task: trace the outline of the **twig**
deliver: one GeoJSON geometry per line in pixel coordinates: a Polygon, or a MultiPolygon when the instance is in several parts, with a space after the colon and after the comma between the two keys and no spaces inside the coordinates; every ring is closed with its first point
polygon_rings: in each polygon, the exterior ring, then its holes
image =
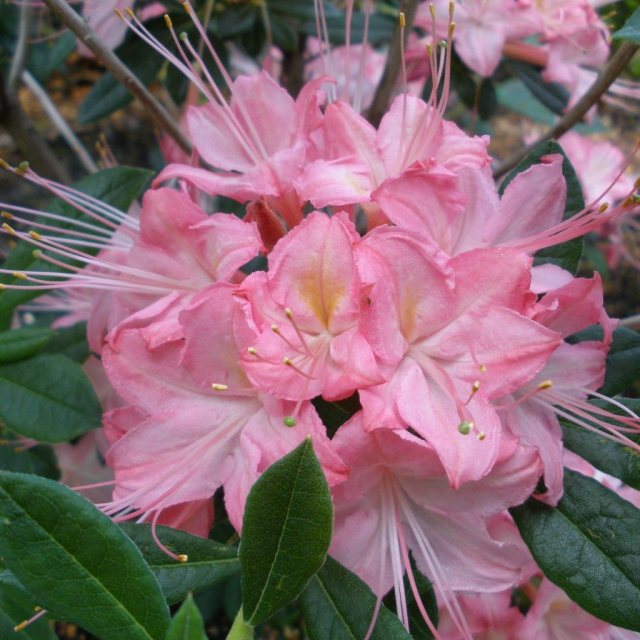
{"type": "Polygon", "coordinates": [[[6,87],[7,94],[12,96],[17,94],[20,82],[22,72],[26,65],[29,49],[30,24],[33,11],[31,5],[22,5],[20,9],[18,36],[14,53],[9,71],[6,87]]]}
{"type": "Polygon", "coordinates": [[[83,166],[89,173],[94,173],[98,171],[98,167],[82,143],[70,127],[46,92],[43,88],[28,70],[24,70],[22,74],[22,79],[24,83],[40,103],[52,123],[70,147],[75,153],[83,166]]]}
{"type": "MultiPolygon", "coordinates": [[[[367,118],[371,124],[377,127],[387,110],[393,90],[396,84],[402,59],[401,37],[402,29],[398,23],[393,39],[390,44],[384,71],[375,93],[373,100],[368,112],[367,118]]],[[[399,11],[404,13],[406,23],[405,32],[405,40],[411,32],[418,3],[418,0],[402,0],[399,11]]]]}
{"type": "Polygon", "coordinates": [[[494,167],[493,175],[496,179],[513,168],[533,150],[536,146],[545,141],[558,138],[578,123],[589,110],[605,93],[640,47],[629,42],[624,42],[602,70],[591,86],[578,102],[551,128],[534,142],[503,162],[494,167]]]}
{"type": "Polygon", "coordinates": [[[93,52],[96,57],[112,74],[117,80],[141,102],[157,125],[168,133],[186,153],[191,153],[192,148],[190,143],[164,107],[116,55],[101,41],[97,35],[71,7],[63,0],[44,0],[44,2],[55,15],[93,52]]]}
{"type": "Polygon", "coordinates": [[[620,320],[619,326],[624,327],[640,325],[640,314],[636,314],[638,315],[631,316],[620,320]]]}

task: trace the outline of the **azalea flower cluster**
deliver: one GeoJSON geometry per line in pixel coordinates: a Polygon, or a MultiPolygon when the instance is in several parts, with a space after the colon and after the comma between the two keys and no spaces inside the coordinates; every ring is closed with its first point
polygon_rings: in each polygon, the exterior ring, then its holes
{"type": "Polygon", "coordinates": [[[553,264],[534,264],[533,254],[580,236],[633,211],[638,202],[633,184],[617,206],[606,206],[604,192],[571,218],[563,219],[567,192],[560,155],[550,154],[512,179],[500,195],[491,177],[486,137],[469,136],[445,118],[450,53],[430,49],[431,74],[437,79],[428,102],[405,94],[397,97],[376,129],[346,101],[326,101],[330,77],[308,82],[295,100],[265,72],[232,80],[221,67],[231,98],[228,102],[206,72],[196,73],[199,54],[187,39],[174,38],[179,54],[167,50],[130,14],[128,25],[182,70],[208,101],[189,108],[185,121],[198,156],[208,165],[169,164],[144,195],[140,212],[125,213],[22,167],[12,170],[76,207],[84,216],[62,232],[49,224],[57,215],[4,204],[5,232],[32,244],[50,270],[13,273],[29,286],[52,291],[55,299],[88,316],[90,343],[112,388],[105,398],[106,459],[114,474],[113,496],[99,506],[117,521],[140,520],[166,523],[206,536],[213,520],[212,496],[221,488],[231,523],[241,533],[244,504],[250,488],[264,469],[309,437],[334,494],[335,524],[331,554],[366,581],[380,599],[393,587],[398,616],[409,626],[404,573],[421,607],[410,559],[432,580],[452,633],[436,631],[423,607],[422,611],[436,638],[473,638],[476,630],[465,600],[506,604],[508,591],[532,576],[532,561],[506,509],[527,500],[544,477],[538,498],[554,505],[562,496],[563,450],[559,418],[637,448],[625,435],[640,430],[640,419],[612,399],[621,416],[586,401],[600,388],[615,322],[604,313],[600,277],[579,278],[553,264]],[[356,394],[361,408],[330,435],[313,403],[339,401],[356,394]],[[202,194],[228,197],[246,206],[245,217],[202,209],[202,194]],[[566,339],[591,325],[600,325],[602,339],[573,343],[566,339]],[[257,256],[266,256],[267,270],[254,270],[257,256]]]}

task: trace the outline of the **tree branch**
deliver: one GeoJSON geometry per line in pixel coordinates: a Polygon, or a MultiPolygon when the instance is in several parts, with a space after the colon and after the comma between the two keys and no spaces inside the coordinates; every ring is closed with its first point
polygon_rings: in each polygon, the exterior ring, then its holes
{"type": "MultiPolygon", "coordinates": [[[[402,60],[401,35],[402,31],[398,23],[393,39],[390,44],[384,71],[375,93],[367,118],[372,125],[377,127],[387,110],[397,79],[402,60]]],[[[405,32],[405,40],[411,32],[419,0],[402,0],[399,11],[404,13],[406,22],[405,32]]]]}
{"type": "Polygon", "coordinates": [[[534,142],[503,162],[496,165],[493,171],[493,177],[497,178],[512,169],[534,149],[539,144],[548,140],[557,139],[578,123],[589,110],[604,94],[619,75],[640,47],[629,42],[624,42],[607,63],[591,86],[578,102],[551,128],[534,142]]]}
{"type": "Polygon", "coordinates": [[[99,39],[97,35],[73,9],[67,4],[66,0],[44,0],[44,2],[54,14],[94,53],[96,57],[112,74],[118,81],[140,101],[156,124],[170,135],[186,153],[191,153],[192,148],[190,143],[184,135],[177,124],[164,107],[116,55],[99,39]]]}

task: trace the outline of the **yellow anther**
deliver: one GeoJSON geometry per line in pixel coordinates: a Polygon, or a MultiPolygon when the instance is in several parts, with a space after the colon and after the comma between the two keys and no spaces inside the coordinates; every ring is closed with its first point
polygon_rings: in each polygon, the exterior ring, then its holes
{"type": "Polygon", "coordinates": [[[488,370],[487,369],[486,365],[483,364],[479,366],[479,369],[480,373],[484,373],[488,370]]]}
{"type": "Polygon", "coordinates": [[[184,9],[190,16],[192,12],[192,8],[189,2],[186,1],[182,3],[183,10],[184,9]]]}
{"type": "Polygon", "coordinates": [[[8,224],[3,222],[2,227],[5,231],[11,235],[16,235],[16,233],[14,229],[8,224]]]}
{"type": "MultiPolygon", "coordinates": [[[[635,190],[640,189],[640,177],[638,177],[634,182],[634,188],[637,189],[635,190]]],[[[640,141],[639,139],[639,143],[640,145],[640,141]]]]}
{"type": "Polygon", "coordinates": [[[477,393],[480,387],[480,382],[481,381],[477,380],[473,382],[472,387],[472,393],[477,393]]]}
{"type": "Polygon", "coordinates": [[[272,325],[271,323],[271,330],[275,333],[279,333],[279,328],[277,324],[273,323],[272,325]]]}
{"type": "Polygon", "coordinates": [[[119,8],[115,8],[114,11],[114,12],[119,19],[123,21],[125,21],[125,18],[122,12],[119,8]]]}
{"type": "Polygon", "coordinates": [[[164,20],[166,25],[169,29],[173,29],[173,24],[171,19],[169,15],[168,14],[164,14],[164,20]]]}
{"type": "Polygon", "coordinates": [[[552,380],[546,380],[540,383],[539,383],[537,388],[540,390],[545,390],[550,388],[554,385],[552,380]]]}
{"type": "Polygon", "coordinates": [[[293,363],[290,358],[289,358],[285,356],[282,360],[282,363],[287,366],[293,366],[293,363]]]}
{"type": "Polygon", "coordinates": [[[28,277],[25,273],[16,271],[12,272],[13,277],[24,280],[28,279],[28,277]]]}
{"type": "Polygon", "coordinates": [[[456,26],[456,23],[452,21],[452,22],[449,23],[448,32],[449,39],[451,39],[453,38],[456,26]]]}
{"type": "Polygon", "coordinates": [[[287,318],[291,319],[293,315],[292,310],[288,307],[287,306],[284,310],[287,317],[287,318]]]}
{"type": "Polygon", "coordinates": [[[455,2],[452,0],[449,3],[449,18],[452,19],[454,14],[455,8],[455,2]]]}
{"type": "Polygon", "coordinates": [[[125,9],[126,13],[133,19],[135,18],[135,14],[132,8],[128,7],[126,8],[125,9]]]}
{"type": "Polygon", "coordinates": [[[405,29],[406,27],[406,20],[405,13],[400,11],[398,15],[399,25],[401,29],[405,29]]]}
{"type": "Polygon", "coordinates": [[[215,391],[225,391],[229,388],[227,384],[212,383],[211,388],[215,391]]]}
{"type": "Polygon", "coordinates": [[[257,356],[257,350],[253,347],[248,347],[247,352],[251,355],[257,356]]]}
{"type": "Polygon", "coordinates": [[[14,631],[16,632],[20,632],[26,628],[30,622],[30,620],[25,620],[20,623],[14,627],[14,631]]]}
{"type": "Polygon", "coordinates": [[[13,219],[14,216],[10,213],[6,211],[2,211],[0,214],[1,217],[9,220],[13,219]]]}
{"type": "Polygon", "coordinates": [[[478,432],[477,438],[479,441],[483,441],[486,437],[486,436],[485,432],[480,432],[479,434],[478,432]]]}
{"type": "Polygon", "coordinates": [[[177,556],[177,560],[181,563],[187,563],[189,559],[187,554],[178,554],[177,556]]]}
{"type": "Polygon", "coordinates": [[[0,167],[6,170],[11,170],[11,167],[4,159],[0,158],[0,167]]]}
{"type": "Polygon", "coordinates": [[[432,19],[435,19],[436,17],[436,9],[434,4],[432,3],[429,4],[429,9],[432,19]]]}
{"type": "Polygon", "coordinates": [[[37,232],[33,230],[30,230],[28,233],[29,236],[33,239],[37,241],[41,241],[42,239],[42,235],[37,232]]]}
{"type": "Polygon", "coordinates": [[[599,207],[599,211],[600,213],[604,213],[608,208],[609,207],[609,203],[607,202],[603,202],[599,207]]]}
{"type": "Polygon", "coordinates": [[[5,286],[3,283],[0,283],[0,291],[5,290],[6,287],[5,286]]]}
{"type": "Polygon", "coordinates": [[[431,58],[431,57],[433,53],[433,44],[431,43],[427,43],[426,46],[426,52],[428,57],[431,58]]]}

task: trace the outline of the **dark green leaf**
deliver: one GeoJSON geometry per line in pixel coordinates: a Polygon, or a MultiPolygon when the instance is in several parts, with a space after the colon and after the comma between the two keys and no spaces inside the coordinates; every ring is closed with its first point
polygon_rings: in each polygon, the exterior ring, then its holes
{"type": "Polygon", "coordinates": [[[11,435],[7,434],[3,434],[6,442],[0,445],[0,469],[5,470],[32,474],[49,478],[55,480],[59,479],[60,475],[55,455],[53,450],[50,446],[44,445],[40,445],[33,447],[25,447],[11,435]]]}
{"type": "Polygon", "coordinates": [[[242,571],[242,598],[245,619],[252,625],[259,623],[296,598],[323,563],[331,540],[333,508],[328,486],[321,467],[313,451],[312,441],[308,438],[293,451],[271,466],[252,487],[246,503],[243,522],[243,535],[240,548],[240,559],[242,571]]]}
{"type": "Polygon", "coordinates": [[[544,106],[556,114],[562,115],[566,109],[570,95],[566,88],[560,84],[545,82],[542,77],[541,70],[530,64],[520,61],[510,60],[509,65],[535,98],[541,102],[544,106]]]}
{"type": "Polygon", "coordinates": [[[44,83],[48,79],[52,72],[62,65],[67,58],[76,48],[76,36],[70,31],[65,31],[61,36],[53,41],[46,41],[31,45],[28,68],[40,83],[44,83]]]}
{"type": "MultiPolygon", "coordinates": [[[[563,219],[567,219],[582,210],[585,205],[581,187],[574,169],[560,145],[553,141],[547,141],[539,145],[507,175],[500,186],[499,192],[502,196],[507,186],[519,173],[540,162],[541,157],[551,154],[559,154],[563,156],[562,172],[567,184],[567,197],[563,219]]],[[[574,273],[577,271],[582,253],[583,241],[581,237],[540,251],[536,255],[536,264],[552,263],[574,273]]]]}
{"type": "Polygon", "coordinates": [[[34,609],[37,604],[32,597],[22,586],[9,571],[4,570],[0,575],[0,637],[7,639],[14,638],[18,640],[56,640],[57,636],[53,631],[47,616],[30,624],[17,634],[13,628],[22,622],[31,618],[35,613],[34,609]]]}
{"type": "MultiPolygon", "coordinates": [[[[368,40],[370,44],[375,45],[388,43],[395,33],[397,21],[391,17],[383,14],[375,13],[370,18],[368,40]]],[[[330,43],[339,46],[345,45],[345,15],[342,11],[340,15],[327,16],[327,26],[330,43]]],[[[352,44],[357,44],[362,42],[364,38],[364,30],[365,18],[363,12],[354,12],[352,20],[351,39],[352,44]]],[[[317,34],[316,24],[314,19],[304,23],[302,29],[304,33],[313,36],[317,34]]]]}
{"type": "MultiPolygon", "coordinates": [[[[564,445],[569,449],[586,460],[598,469],[621,480],[627,485],[640,490],[640,453],[632,448],[612,441],[602,436],[570,423],[562,421],[564,445]]],[[[640,410],[640,400],[627,398],[616,398],[617,401],[623,404],[636,413],[640,410]]],[[[609,403],[599,403],[594,403],[620,415],[624,415],[622,411],[609,403]]],[[[640,445],[640,436],[625,434],[632,440],[640,445]]]]}
{"type": "Polygon", "coordinates": [[[166,636],[166,640],[206,640],[207,637],[205,633],[203,619],[190,593],[173,618],[166,636]]]}
{"type": "Polygon", "coordinates": [[[531,551],[537,563],[547,577],[565,591],[569,597],[591,614],[611,624],[640,632],[640,546],[638,542],[640,527],[640,511],[598,482],[565,468],[564,495],[556,508],[552,508],[532,498],[524,504],[511,510],[521,534],[531,551]]]}
{"type": "Polygon", "coordinates": [[[342,400],[330,402],[325,400],[320,396],[313,399],[312,402],[321,419],[327,430],[329,437],[333,437],[340,426],[341,426],[362,408],[360,402],[358,394],[356,392],[348,398],[342,400]]]}
{"type": "MultiPolygon", "coordinates": [[[[146,170],[123,166],[103,170],[86,177],[74,185],[77,190],[92,196],[123,211],[127,210],[151,177],[152,173],[146,170]]],[[[33,257],[33,246],[21,241],[12,251],[3,264],[3,268],[13,271],[40,270],[51,270],[50,264],[33,257]]],[[[12,313],[15,307],[41,295],[44,291],[35,289],[23,290],[5,290],[0,293],[0,329],[8,329],[11,324],[12,313]]],[[[89,218],[61,200],[55,200],[45,209],[50,212],[63,215],[71,219],[80,219],[98,225],[96,221],[89,218]]],[[[0,282],[7,284],[14,284],[24,285],[24,281],[14,278],[10,275],[0,275],[0,282]]],[[[64,228],[70,228],[71,224],[47,220],[47,223],[64,228]]],[[[87,249],[88,254],[96,251],[94,249],[87,249]]]]}
{"type": "Polygon", "coordinates": [[[483,120],[489,120],[496,110],[497,106],[497,96],[495,86],[491,80],[492,79],[484,78],[480,83],[478,97],[478,115],[483,120]]]}
{"type": "Polygon", "coordinates": [[[34,355],[43,349],[50,341],[53,335],[52,330],[41,328],[34,328],[26,327],[0,333],[0,364],[18,361],[34,355]]]}
{"type": "MultiPolygon", "coordinates": [[[[268,0],[268,7],[270,12],[279,13],[283,15],[310,21],[315,19],[315,14],[314,3],[311,3],[307,0],[268,0]]],[[[324,7],[324,12],[327,17],[339,17],[343,15],[335,5],[327,0],[322,0],[324,7]]]]}
{"type": "MultiPolygon", "coordinates": [[[[120,109],[128,104],[133,100],[133,96],[124,85],[117,80],[111,73],[105,73],[94,85],[85,99],[80,106],[77,118],[80,125],[94,122],[120,109]]],[[[133,74],[145,85],[149,85],[157,76],[165,61],[163,57],[142,40],[136,37],[127,41],[117,49],[116,54],[128,67],[133,74]]]]}
{"type": "Polygon", "coordinates": [[[218,16],[216,33],[221,38],[231,38],[236,37],[252,30],[259,17],[259,9],[255,6],[251,4],[244,4],[242,5],[228,7],[218,16]]]}
{"type": "Polygon", "coordinates": [[[621,29],[612,34],[612,39],[623,40],[640,45],[640,8],[638,8],[629,18],[621,29]]]}
{"type": "Polygon", "coordinates": [[[0,418],[9,429],[24,436],[48,443],[65,442],[100,426],[102,412],[100,404],[88,379],[78,364],[61,355],[41,355],[13,364],[0,366],[0,418]]]}
{"type": "Polygon", "coordinates": [[[63,355],[80,364],[84,363],[89,355],[89,347],[87,342],[86,327],[86,322],[81,322],[71,326],[56,330],[51,341],[45,349],[45,353],[54,353],[63,355]]]}
{"type": "MultiPolygon", "coordinates": [[[[350,571],[331,558],[327,558],[325,565],[311,580],[301,598],[303,613],[308,634],[311,640],[363,640],[374,614],[376,597],[366,584],[350,571]]],[[[398,618],[383,605],[380,611],[370,640],[412,640],[398,618]]]]}
{"type": "Polygon", "coordinates": [[[158,584],[136,547],[117,526],[90,503],[69,489],[55,482],[22,474],[2,472],[0,476],[0,552],[9,569],[51,615],[80,625],[103,640],[163,640],[169,623],[168,610],[158,584]]]}
{"type": "Polygon", "coordinates": [[[158,581],[168,603],[173,604],[184,599],[189,592],[194,593],[229,577],[239,571],[240,565],[237,554],[237,549],[166,527],[158,525],[156,532],[162,543],[177,554],[184,554],[188,556],[188,563],[177,563],[160,550],[152,538],[150,525],[140,524],[122,524],[123,530],[139,548],[158,581]]]}
{"type": "Polygon", "coordinates": [[[631,385],[640,377],[640,333],[624,327],[620,327],[613,333],[613,341],[606,362],[606,373],[605,382],[601,390],[606,395],[612,396],[625,391],[631,385]]]}

